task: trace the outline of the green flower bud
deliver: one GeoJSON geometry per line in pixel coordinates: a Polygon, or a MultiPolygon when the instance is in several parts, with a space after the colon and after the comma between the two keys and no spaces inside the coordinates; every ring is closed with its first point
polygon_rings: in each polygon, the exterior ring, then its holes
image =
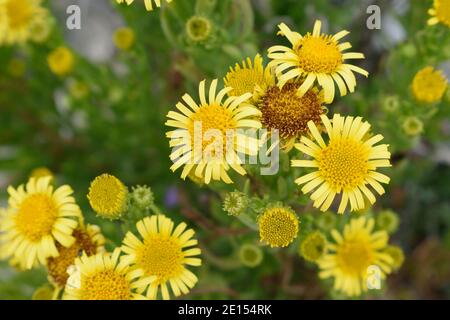
{"type": "Polygon", "coordinates": [[[262,262],[263,258],[263,252],[261,248],[255,245],[251,244],[244,244],[240,247],[239,252],[239,258],[242,264],[247,267],[253,268],[257,266],[262,262]]]}
{"type": "Polygon", "coordinates": [[[392,245],[390,245],[385,248],[384,252],[388,254],[393,260],[393,265],[394,270],[398,270],[402,265],[404,261],[405,257],[403,251],[400,247],[392,245]]]}
{"type": "Polygon", "coordinates": [[[402,127],[405,133],[410,136],[416,136],[420,134],[423,130],[423,122],[418,118],[414,116],[408,116],[403,122],[402,127]]]}
{"type": "Polygon", "coordinates": [[[396,95],[391,95],[393,96],[388,96],[383,99],[383,103],[382,105],[384,110],[391,113],[396,112],[399,108],[400,104],[400,100],[398,96],[396,95]]]}
{"type": "Polygon", "coordinates": [[[399,223],[399,218],[397,214],[391,210],[383,210],[377,215],[376,219],[376,223],[378,228],[386,231],[390,234],[392,234],[397,231],[399,223]]]}
{"type": "Polygon", "coordinates": [[[337,219],[335,214],[331,212],[323,212],[325,213],[320,213],[319,217],[317,218],[317,222],[316,222],[318,227],[326,231],[332,230],[335,226],[336,222],[337,219]]]}
{"type": "Polygon", "coordinates": [[[306,236],[300,244],[299,249],[299,255],[303,257],[306,261],[315,262],[319,259],[325,254],[327,247],[327,241],[325,236],[319,231],[314,231],[306,236]]]}
{"type": "Polygon", "coordinates": [[[186,33],[189,39],[190,40],[195,43],[205,42],[211,34],[212,30],[212,26],[211,22],[207,19],[203,17],[199,16],[192,16],[187,22],[185,27],[186,33]]]}
{"type": "Polygon", "coordinates": [[[132,191],[130,195],[130,197],[131,203],[140,209],[148,209],[152,206],[154,205],[154,195],[150,187],[146,186],[142,186],[138,185],[139,186],[132,187],[132,191]]]}
{"type": "Polygon", "coordinates": [[[235,191],[231,192],[226,195],[223,202],[223,210],[229,214],[230,215],[234,216],[238,216],[242,213],[247,209],[249,204],[249,200],[247,196],[243,193],[239,191],[235,191]]]}

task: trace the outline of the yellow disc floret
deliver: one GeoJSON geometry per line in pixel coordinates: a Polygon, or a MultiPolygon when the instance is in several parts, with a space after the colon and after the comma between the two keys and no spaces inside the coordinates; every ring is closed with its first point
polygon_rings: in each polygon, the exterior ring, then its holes
{"type": "Polygon", "coordinates": [[[114,219],[119,218],[126,209],[127,205],[127,198],[128,192],[127,188],[120,180],[113,176],[108,174],[102,174],[94,179],[91,183],[87,197],[88,197],[91,206],[98,215],[105,218],[114,219]]]}
{"type": "Polygon", "coordinates": [[[296,238],[299,228],[299,221],[295,213],[289,208],[278,206],[267,208],[258,218],[259,232],[261,241],[266,243],[272,247],[286,247],[296,238]]]}

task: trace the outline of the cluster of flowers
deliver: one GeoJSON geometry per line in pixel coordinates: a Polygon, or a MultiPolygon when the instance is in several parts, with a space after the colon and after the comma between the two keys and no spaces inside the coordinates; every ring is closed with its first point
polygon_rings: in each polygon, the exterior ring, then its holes
{"type": "Polygon", "coordinates": [[[83,215],[73,196],[73,190],[66,184],[55,189],[52,176],[31,177],[25,186],[21,184],[18,188],[8,187],[9,207],[3,210],[0,219],[0,259],[9,259],[11,264],[21,270],[25,270],[45,265],[49,280],[54,286],[53,298],[84,300],[117,300],[156,299],[160,290],[162,299],[170,299],[169,286],[176,297],[187,293],[199,280],[186,266],[201,266],[200,252],[194,231],[187,228],[187,223],[181,223],[176,226],[172,220],[161,213],[154,204],[153,195],[150,189],[144,186],[133,187],[131,193],[119,179],[104,173],[91,183],[88,196],[90,204],[99,217],[110,219],[125,219],[129,221],[138,221],[135,225],[138,235],[131,231],[127,232],[120,246],[112,248],[110,252],[105,251],[106,240],[98,226],[84,223],[83,215]],[[148,214],[150,209],[156,214],[148,214]]]}

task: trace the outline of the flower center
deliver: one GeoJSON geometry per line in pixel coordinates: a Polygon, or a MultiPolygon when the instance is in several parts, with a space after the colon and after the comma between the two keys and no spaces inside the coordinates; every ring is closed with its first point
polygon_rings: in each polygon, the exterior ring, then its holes
{"type": "Polygon", "coordinates": [[[371,252],[367,246],[363,243],[351,243],[345,243],[340,246],[337,251],[337,258],[341,268],[345,273],[350,274],[362,274],[366,271],[372,260],[371,252]]]}
{"type": "Polygon", "coordinates": [[[81,300],[129,300],[131,297],[131,289],[129,281],[125,277],[125,275],[119,273],[114,270],[105,270],[97,272],[83,279],[81,290],[81,300]]]}
{"type": "Polygon", "coordinates": [[[450,26],[450,0],[441,0],[437,2],[436,10],[436,14],[439,20],[445,23],[450,26]]]}
{"type": "Polygon", "coordinates": [[[231,112],[221,105],[215,104],[210,105],[204,105],[200,107],[192,117],[188,128],[192,141],[193,148],[195,148],[195,139],[199,139],[201,136],[202,142],[202,151],[211,148],[213,145],[221,143],[224,152],[226,151],[227,135],[226,137],[227,130],[234,130],[236,127],[236,122],[233,118],[232,112],[231,112]],[[213,130],[219,130],[221,134],[215,135],[213,130]]]}
{"type": "Polygon", "coordinates": [[[299,58],[299,67],[307,72],[322,73],[329,74],[335,72],[337,68],[341,65],[343,60],[342,55],[335,40],[334,41],[330,35],[312,36],[311,34],[307,34],[300,42],[296,51],[299,58]]]}
{"type": "Polygon", "coordinates": [[[93,181],[89,190],[88,198],[92,207],[96,212],[113,217],[117,214],[121,214],[126,205],[127,190],[121,181],[113,176],[104,173],[93,181]]]}
{"type": "Polygon", "coordinates": [[[322,106],[322,97],[311,89],[302,97],[297,96],[297,89],[300,84],[288,83],[280,89],[276,86],[270,87],[266,92],[262,99],[260,107],[262,114],[261,123],[267,128],[274,129],[278,129],[281,136],[285,138],[292,137],[308,132],[307,123],[311,120],[318,124],[321,120],[319,116],[325,112],[322,106]]]}
{"type": "Polygon", "coordinates": [[[283,247],[291,243],[296,236],[298,231],[298,220],[292,212],[284,208],[271,208],[264,213],[259,219],[259,223],[260,239],[275,247],[283,247]]]}
{"type": "Polygon", "coordinates": [[[58,216],[57,208],[51,197],[45,194],[32,194],[23,200],[17,213],[14,218],[15,220],[16,226],[20,233],[24,235],[28,239],[33,242],[39,242],[45,235],[50,235],[54,224],[58,216]]]}
{"type": "Polygon", "coordinates": [[[337,138],[339,139],[330,140],[328,146],[321,150],[317,159],[319,164],[319,170],[321,175],[331,188],[337,192],[341,190],[354,189],[362,183],[368,172],[368,153],[369,149],[365,147],[362,143],[349,138],[337,138]]]}
{"type": "Polygon", "coordinates": [[[72,246],[68,248],[66,248],[57,243],[57,249],[59,253],[59,256],[55,258],[49,258],[47,261],[47,267],[49,275],[56,284],[62,287],[64,287],[67,281],[68,277],[67,269],[69,266],[74,264],[74,260],[84,251],[89,257],[97,252],[97,246],[93,242],[88,233],[79,229],[77,229],[72,233],[76,240],[72,246]]]}
{"type": "Polygon", "coordinates": [[[144,240],[144,247],[138,255],[138,263],[143,269],[147,275],[153,275],[157,276],[157,283],[163,283],[170,279],[179,275],[183,269],[183,260],[184,258],[181,245],[177,239],[167,236],[159,235],[155,235],[144,240]]]}
{"type": "Polygon", "coordinates": [[[28,0],[9,0],[6,4],[6,14],[8,18],[9,24],[10,29],[18,29],[23,27],[27,25],[31,20],[33,16],[33,9],[31,5],[28,0]]]}

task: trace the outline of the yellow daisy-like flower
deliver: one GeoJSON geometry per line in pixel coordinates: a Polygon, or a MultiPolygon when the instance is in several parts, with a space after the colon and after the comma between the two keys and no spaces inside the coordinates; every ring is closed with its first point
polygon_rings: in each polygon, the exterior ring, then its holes
{"type": "Polygon", "coordinates": [[[31,38],[33,40],[36,25],[40,25],[42,24],[49,25],[49,12],[41,4],[42,0],[0,0],[0,46],[4,44],[10,45],[13,44],[23,44],[31,38]]]}
{"type": "Polygon", "coordinates": [[[112,254],[108,253],[99,253],[89,257],[85,254],[75,260],[75,265],[69,268],[70,276],[67,282],[63,298],[65,300],[143,300],[147,298],[135,292],[138,285],[135,274],[126,263],[119,259],[121,251],[117,247],[112,254]]]}
{"type": "Polygon", "coordinates": [[[262,114],[261,118],[261,122],[264,128],[271,130],[277,130],[284,142],[281,146],[288,151],[292,149],[297,138],[298,137],[307,133],[308,129],[307,122],[312,121],[318,124],[321,120],[320,117],[326,110],[323,106],[323,94],[314,88],[310,90],[300,98],[297,94],[297,90],[301,83],[288,82],[281,89],[277,86],[271,86],[265,91],[258,106],[262,114]]]}
{"type": "Polygon", "coordinates": [[[275,83],[275,78],[269,67],[264,68],[263,63],[263,58],[257,53],[252,64],[252,59],[248,58],[242,62],[242,65],[236,64],[235,68],[230,67],[230,71],[225,75],[224,82],[226,87],[230,87],[233,89],[227,94],[230,96],[240,96],[247,93],[252,93],[252,101],[254,102],[258,101],[261,96],[269,86],[273,86],[275,83]]]}
{"type": "Polygon", "coordinates": [[[201,266],[201,259],[197,257],[202,251],[198,248],[186,248],[198,245],[198,241],[192,238],[195,233],[193,229],[185,230],[187,226],[185,223],[181,223],[174,230],[174,222],[163,215],[154,215],[143,219],[137,223],[137,229],[143,240],[138,239],[133,233],[128,232],[123,241],[122,249],[127,255],[123,257],[123,261],[133,266],[133,275],[139,276],[138,286],[139,284],[138,292],[144,292],[147,288],[147,297],[151,299],[156,299],[160,287],[163,300],[170,299],[168,285],[169,283],[173,293],[177,297],[183,294],[187,294],[190,289],[194,287],[198,280],[196,276],[186,268],[186,265],[195,266],[201,266]]]}
{"type": "Polygon", "coordinates": [[[273,46],[268,49],[268,55],[272,60],[269,65],[276,65],[276,73],[279,79],[279,86],[281,87],[290,80],[300,78],[305,78],[302,84],[298,89],[299,96],[302,96],[313,86],[316,79],[324,91],[324,98],[326,103],[330,103],[334,100],[335,88],[334,82],[336,83],[342,96],[347,95],[347,87],[350,92],[354,91],[356,84],[356,80],[353,71],[368,77],[368,72],[359,67],[349,64],[343,63],[349,59],[364,59],[363,53],[348,52],[346,53],[342,52],[352,47],[349,42],[339,43],[339,40],[346,36],[349,32],[345,30],[341,31],[334,35],[321,34],[321,21],[317,20],[314,25],[312,34],[308,33],[304,36],[296,32],[291,31],[288,26],[283,23],[279,25],[280,33],[286,37],[292,45],[292,48],[279,45],[273,46]]]}
{"type": "Polygon", "coordinates": [[[9,208],[8,213],[1,223],[0,237],[1,249],[5,257],[11,257],[17,261],[21,267],[28,269],[39,263],[45,265],[47,257],[58,257],[57,243],[64,247],[70,247],[74,242],[73,231],[78,225],[78,221],[81,216],[81,212],[74,199],[71,195],[74,191],[67,185],[62,186],[53,191],[53,187],[50,183],[51,177],[30,178],[24,189],[23,184],[16,189],[8,186],[9,200],[9,208]]]}
{"type": "Polygon", "coordinates": [[[225,95],[233,89],[227,86],[216,94],[217,78],[210,85],[208,101],[206,99],[205,81],[200,82],[199,89],[200,104],[196,103],[189,94],[182,96],[185,103],[179,102],[176,106],[179,112],[171,111],[166,116],[170,119],[165,122],[167,126],[176,128],[176,130],[167,132],[166,136],[170,139],[170,146],[174,148],[169,158],[175,163],[171,167],[172,172],[184,165],[180,178],[185,179],[195,167],[195,175],[203,180],[207,184],[212,180],[221,180],[227,183],[233,183],[226,172],[231,168],[242,175],[246,174],[238,153],[249,155],[256,155],[259,147],[258,140],[246,133],[245,129],[257,129],[261,127],[261,122],[254,117],[260,116],[260,111],[254,106],[247,103],[252,94],[248,93],[235,97],[230,97],[222,102],[225,95]]]}
{"type": "Polygon", "coordinates": [[[72,72],[75,63],[75,59],[73,53],[69,48],[65,47],[58,47],[49,54],[47,58],[47,62],[50,69],[53,73],[59,76],[64,76],[72,72]]]}
{"type": "Polygon", "coordinates": [[[428,21],[429,26],[430,25],[436,25],[434,24],[440,23],[444,24],[449,27],[450,27],[450,0],[434,0],[433,8],[429,9],[428,13],[432,16],[428,21]]]}
{"type": "Polygon", "coordinates": [[[367,291],[367,279],[370,274],[371,268],[376,268],[379,272],[380,279],[384,279],[386,275],[392,272],[392,268],[393,260],[390,255],[383,251],[386,247],[388,243],[388,234],[384,231],[373,232],[375,221],[365,217],[361,217],[352,220],[345,225],[343,234],[334,229],[331,233],[335,243],[328,243],[328,253],[318,261],[318,265],[321,270],[319,273],[320,278],[334,277],[334,289],[340,291],[349,296],[359,296],[363,291],[367,291]]]}
{"type": "Polygon", "coordinates": [[[91,183],[87,197],[92,208],[100,217],[111,219],[117,219],[124,213],[127,207],[128,193],[128,189],[120,180],[113,176],[108,174],[102,174],[94,179],[91,183]]]}
{"type": "Polygon", "coordinates": [[[390,167],[390,153],[386,144],[374,146],[376,143],[382,140],[383,136],[379,134],[371,137],[369,131],[371,126],[360,117],[355,118],[350,116],[345,117],[335,114],[332,121],[325,116],[321,116],[323,124],[328,134],[328,142],[326,143],[315,124],[311,120],[308,124],[311,134],[315,142],[303,136],[300,144],[296,144],[296,148],[302,152],[314,158],[313,160],[292,160],[292,167],[305,167],[316,168],[317,171],[307,174],[295,180],[298,185],[306,184],[302,189],[302,193],[308,193],[317,188],[311,195],[315,207],[323,211],[328,210],[337,194],[343,194],[337,213],[343,213],[350,201],[351,211],[365,209],[364,195],[372,204],[377,200],[367,185],[370,185],[380,196],[385,192],[380,183],[389,183],[390,178],[376,171],[380,167],[390,167]]]}
{"type": "MultiPolygon", "coordinates": [[[[153,1],[156,6],[157,7],[161,7],[161,0],[144,0],[145,7],[147,11],[152,11],[153,9],[153,1]]],[[[128,5],[132,4],[135,1],[133,0],[116,0],[117,3],[121,4],[125,2],[128,5]]],[[[172,2],[172,0],[164,0],[168,3],[172,2]]]]}
{"type": "Polygon", "coordinates": [[[75,259],[80,256],[81,253],[85,253],[88,257],[104,251],[105,238],[102,235],[99,227],[95,225],[87,225],[86,228],[78,228],[74,230],[72,234],[76,241],[69,247],[64,247],[58,244],[57,245],[57,249],[60,254],[56,257],[48,258],[46,266],[47,268],[49,279],[56,287],[63,288],[65,287],[69,275],[66,270],[75,263],[75,259]]]}
{"type": "Polygon", "coordinates": [[[131,28],[127,27],[121,27],[123,28],[119,28],[114,32],[113,37],[113,41],[116,47],[122,50],[126,51],[130,49],[133,45],[135,41],[135,34],[133,30],[131,28]]]}
{"type": "Polygon", "coordinates": [[[445,76],[442,71],[438,70],[434,70],[434,67],[428,66],[418,71],[414,77],[412,84],[412,90],[413,94],[417,101],[427,103],[433,103],[438,102],[441,100],[447,89],[448,82],[445,76]]]}
{"type": "Polygon", "coordinates": [[[287,247],[296,237],[299,230],[299,221],[294,211],[286,207],[277,206],[268,208],[259,216],[258,221],[260,240],[266,243],[272,247],[287,247]]]}

